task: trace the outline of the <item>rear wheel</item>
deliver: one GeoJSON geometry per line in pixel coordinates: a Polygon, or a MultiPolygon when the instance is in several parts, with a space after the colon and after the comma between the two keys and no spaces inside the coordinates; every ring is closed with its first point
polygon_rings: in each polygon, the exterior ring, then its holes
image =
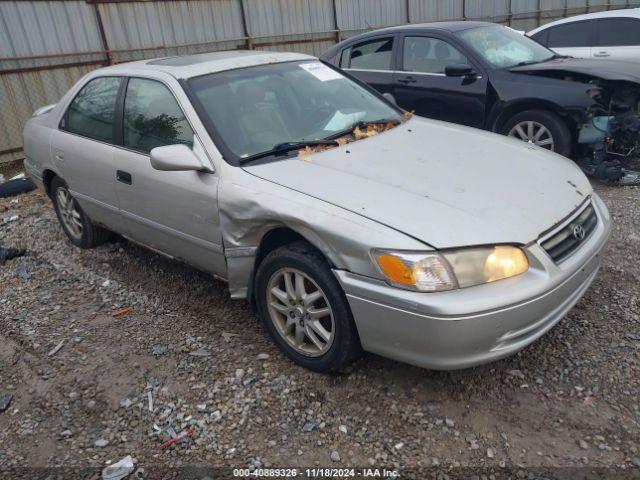
{"type": "Polygon", "coordinates": [[[75,245],[81,248],[90,248],[105,242],[111,236],[111,232],[93,224],[91,220],[84,212],[76,200],[71,194],[65,182],[57,176],[51,182],[50,193],[55,211],[63,230],[71,242],[75,245]]]}
{"type": "Polygon", "coordinates": [[[297,242],[277,249],[266,256],[256,271],[256,301],[259,315],[264,326],[280,349],[293,361],[311,370],[321,372],[333,372],[349,364],[360,354],[361,348],[357,332],[346,297],[323,257],[315,249],[303,242],[297,242]]]}
{"type": "Polygon", "coordinates": [[[565,156],[569,156],[571,152],[572,142],[570,131],[565,122],[558,116],[551,112],[543,110],[529,110],[519,113],[510,118],[503,126],[501,132],[506,135],[538,146],[560,154],[565,156]]]}

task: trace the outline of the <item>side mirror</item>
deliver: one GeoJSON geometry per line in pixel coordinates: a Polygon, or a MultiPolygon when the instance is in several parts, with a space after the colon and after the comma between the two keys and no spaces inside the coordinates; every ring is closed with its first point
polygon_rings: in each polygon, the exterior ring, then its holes
{"type": "Polygon", "coordinates": [[[150,161],[153,168],[162,171],[195,171],[206,170],[201,161],[191,149],[185,145],[178,144],[153,148],[150,153],[150,161]]]}
{"type": "Polygon", "coordinates": [[[476,73],[472,66],[467,64],[453,64],[445,66],[445,75],[449,77],[469,77],[475,75],[476,73]]]}
{"type": "Polygon", "coordinates": [[[394,96],[390,93],[386,92],[381,94],[383,95],[382,96],[394,105],[398,106],[394,96]]]}

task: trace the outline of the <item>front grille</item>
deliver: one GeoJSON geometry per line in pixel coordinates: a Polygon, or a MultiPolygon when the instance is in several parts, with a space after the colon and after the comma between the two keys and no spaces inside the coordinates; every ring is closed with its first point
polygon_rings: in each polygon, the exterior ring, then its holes
{"type": "Polygon", "coordinates": [[[557,263],[562,261],[577,249],[590,235],[594,231],[597,224],[597,217],[593,207],[591,204],[561,229],[548,238],[543,241],[541,245],[551,258],[557,263]]]}

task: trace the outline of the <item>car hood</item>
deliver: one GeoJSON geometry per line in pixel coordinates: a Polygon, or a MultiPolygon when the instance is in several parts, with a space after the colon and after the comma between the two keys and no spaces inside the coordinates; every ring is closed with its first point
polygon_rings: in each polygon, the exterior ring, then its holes
{"type": "Polygon", "coordinates": [[[403,232],[436,248],[499,243],[527,244],[564,218],[585,200],[592,190],[587,179],[573,162],[563,157],[513,139],[472,128],[416,117],[410,121],[381,134],[306,157],[294,157],[243,167],[251,174],[333,204],[403,232]]]}
{"type": "Polygon", "coordinates": [[[560,58],[553,60],[536,64],[510,68],[510,72],[525,73],[532,73],[541,74],[545,72],[557,72],[587,75],[607,80],[628,81],[640,83],[640,64],[621,60],[570,58],[560,58]]]}

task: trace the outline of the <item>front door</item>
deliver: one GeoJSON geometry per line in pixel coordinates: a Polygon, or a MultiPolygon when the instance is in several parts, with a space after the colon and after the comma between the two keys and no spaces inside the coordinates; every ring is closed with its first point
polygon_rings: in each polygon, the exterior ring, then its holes
{"type": "Polygon", "coordinates": [[[451,122],[482,128],[484,123],[487,83],[486,75],[482,75],[476,67],[477,75],[470,77],[449,77],[445,75],[445,67],[454,64],[470,64],[469,60],[452,44],[442,39],[431,36],[416,36],[403,36],[399,56],[400,60],[399,71],[394,73],[395,98],[399,106],[408,111],[413,111],[419,115],[451,122]]]}
{"type": "Polygon", "coordinates": [[[166,145],[183,144],[190,146],[206,165],[210,163],[191,126],[173,94],[164,83],[155,80],[140,78],[129,78],[124,99],[121,147],[115,149],[113,174],[121,213],[126,222],[125,233],[133,239],[176,258],[181,259],[203,270],[216,273],[224,276],[226,271],[217,203],[218,176],[214,173],[190,171],[158,171],[151,167],[149,153],[153,148],[166,145]]]}

